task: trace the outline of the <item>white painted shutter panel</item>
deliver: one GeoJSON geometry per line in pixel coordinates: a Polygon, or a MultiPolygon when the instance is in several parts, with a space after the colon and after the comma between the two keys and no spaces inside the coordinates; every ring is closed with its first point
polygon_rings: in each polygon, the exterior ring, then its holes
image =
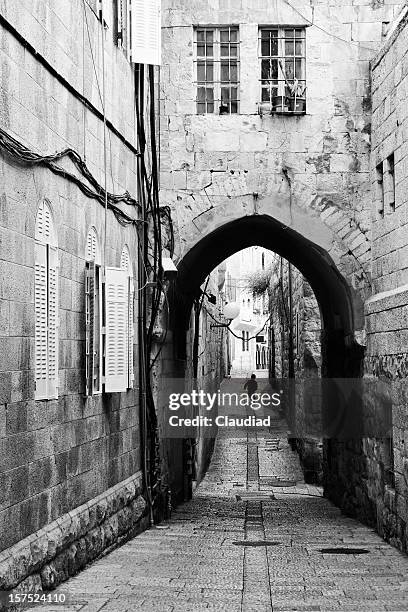
{"type": "Polygon", "coordinates": [[[88,233],[87,240],[87,259],[90,260],[96,260],[97,252],[97,236],[95,228],[91,228],[88,233]]]}
{"type": "Polygon", "coordinates": [[[128,330],[129,330],[128,337],[129,337],[128,344],[128,388],[134,388],[134,301],[135,295],[133,278],[129,276],[129,307],[128,311],[129,315],[128,330]]]}
{"type": "Polygon", "coordinates": [[[59,374],[58,361],[58,250],[56,247],[48,246],[48,338],[48,399],[58,398],[58,378],[59,374]]]}
{"type": "Polygon", "coordinates": [[[132,0],[131,5],[131,58],[133,63],[161,65],[161,0],[132,0]]]}
{"type": "Polygon", "coordinates": [[[93,339],[94,347],[93,372],[93,388],[94,394],[102,393],[102,270],[100,265],[95,265],[94,290],[94,310],[93,329],[94,335],[93,339]]]}
{"type": "Polygon", "coordinates": [[[35,400],[47,399],[48,362],[47,347],[47,317],[48,319],[47,307],[47,245],[36,242],[35,245],[35,400]]]}
{"type": "Polygon", "coordinates": [[[129,275],[130,271],[130,257],[128,248],[125,246],[122,251],[121,257],[120,268],[127,271],[129,275]]]}
{"type": "Polygon", "coordinates": [[[128,276],[126,271],[116,268],[106,268],[105,277],[105,312],[106,320],[105,331],[106,335],[105,344],[105,392],[121,392],[127,390],[128,378],[128,276]]]}
{"type": "Polygon", "coordinates": [[[44,243],[48,243],[52,237],[52,223],[51,212],[49,207],[46,201],[43,201],[39,206],[38,211],[37,211],[35,236],[37,240],[39,240],[44,243]]]}

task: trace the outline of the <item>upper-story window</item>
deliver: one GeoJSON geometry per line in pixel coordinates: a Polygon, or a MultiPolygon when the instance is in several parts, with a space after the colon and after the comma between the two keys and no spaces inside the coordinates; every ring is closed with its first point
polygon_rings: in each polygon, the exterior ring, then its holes
{"type": "Polygon", "coordinates": [[[57,241],[51,211],[47,201],[43,201],[38,208],[35,227],[35,273],[34,282],[35,304],[35,400],[58,398],[58,256],[57,241]]]}
{"type": "Polygon", "coordinates": [[[306,112],[306,65],[305,28],[285,27],[276,27],[260,28],[259,35],[260,77],[261,87],[261,107],[266,106],[274,113],[296,113],[300,114],[306,112]]]}
{"type": "Polygon", "coordinates": [[[112,32],[114,42],[124,53],[127,58],[134,63],[158,65],[161,63],[161,0],[86,0],[91,7],[94,13],[98,15],[95,7],[99,5],[99,16],[105,29],[112,32]]]}
{"type": "Polygon", "coordinates": [[[385,165],[387,178],[385,186],[386,190],[385,193],[387,201],[388,211],[393,213],[395,210],[395,190],[395,167],[394,152],[387,157],[385,165]]]}
{"type": "Polygon", "coordinates": [[[379,218],[383,218],[385,214],[391,213],[395,211],[396,201],[395,162],[394,153],[391,153],[384,161],[379,163],[376,167],[377,198],[377,210],[379,218]]]}
{"type": "Polygon", "coordinates": [[[239,110],[239,31],[238,27],[228,26],[230,27],[214,28],[200,27],[195,30],[196,51],[195,55],[197,90],[197,114],[211,113],[216,114],[236,114],[239,110]]]}

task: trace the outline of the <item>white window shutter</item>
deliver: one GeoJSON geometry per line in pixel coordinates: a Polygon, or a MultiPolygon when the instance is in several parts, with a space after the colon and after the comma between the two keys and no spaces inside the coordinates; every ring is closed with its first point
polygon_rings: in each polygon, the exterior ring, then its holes
{"type": "Polygon", "coordinates": [[[96,265],[95,267],[94,288],[94,321],[93,325],[94,337],[93,341],[94,345],[93,374],[93,389],[95,394],[99,394],[102,393],[102,271],[100,265],[96,265]]]}
{"type": "Polygon", "coordinates": [[[58,250],[56,247],[48,246],[48,398],[58,398],[58,378],[59,374],[58,357],[58,250]]]}
{"type": "Polygon", "coordinates": [[[134,299],[135,297],[134,282],[132,277],[129,277],[129,305],[128,312],[129,314],[128,331],[129,329],[128,338],[128,388],[134,388],[134,321],[134,299]]]}
{"type": "Polygon", "coordinates": [[[106,268],[105,275],[105,331],[106,335],[105,340],[105,392],[121,392],[127,390],[128,378],[128,277],[127,271],[117,268],[106,268]]]}
{"type": "Polygon", "coordinates": [[[42,201],[39,205],[36,218],[35,239],[44,243],[48,243],[54,238],[53,233],[53,226],[52,222],[51,211],[46,201],[42,201]]]}
{"type": "Polygon", "coordinates": [[[127,271],[129,275],[131,274],[130,255],[128,247],[125,245],[122,251],[121,255],[120,268],[127,271]]]}
{"type": "Polygon", "coordinates": [[[47,339],[47,325],[48,321],[47,302],[47,245],[36,242],[35,245],[35,400],[47,399],[48,362],[47,339]]]}
{"type": "Polygon", "coordinates": [[[161,0],[132,0],[131,5],[131,60],[135,63],[157,65],[161,65],[161,0]]]}

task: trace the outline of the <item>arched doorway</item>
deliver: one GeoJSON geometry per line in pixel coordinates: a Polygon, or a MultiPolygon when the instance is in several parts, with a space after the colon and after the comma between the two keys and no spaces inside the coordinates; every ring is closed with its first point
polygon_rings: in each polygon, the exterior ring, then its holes
{"type": "Polygon", "coordinates": [[[185,338],[184,333],[187,327],[193,301],[206,277],[219,263],[237,251],[250,246],[258,245],[273,251],[293,263],[309,282],[319,303],[324,331],[323,344],[323,372],[326,377],[355,377],[360,375],[362,356],[354,340],[354,332],[363,326],[363,305],[360,297],[350,285],[328,253],[317,244],[267,215],[252,215],[229,222],[204,236],[184,256],[178,264],[178,277],[173,289],[173,317],[172,326],[175,332],[174,338],[177,359],[182,361],[185,347],[185,338]]]}
{"type": "MultiPolygon", "coordinates": [[[[257,246],[273,251],[293,264],[306,278],[313,290],[319,305],[322,324],[322,375],[327,378],[357,378],[361,376],[364,350],[355,340],[355,332],[363,328],[363,303],[358,293],[351,285],[342,268],[341,258],[336,262],[326,249],[328,228],[322,224],[322,240],[319,240],[319,227],[312,227],[310,232],[301,233],[266,214],[256,214],[225,222],[217,222],[216,227],[212,221],[194,244],[189,244],[178,263],[178,276],[170,291],[170,322],[174,368],[172,376],[183,379],[185,373],[187,353],[187,336],[194,301],[200,293],[200,287],[213,269],[232,254],[248,247],[257,246]],[[309,236],[315,236],[317,240],[311,240],[309,236]]],[[[335,440],[325,440],[326,468],[326,492],[339,503],[347,497],[349,484],[339,471],[342,461],[331,461],[332,457],[343,452],[343,443],[335,440]]],[[[183,469],[183,450],[178,448],[178,458],[173,467],[176,474],[183,469]]],[[[185,491],[187,480],[183,474],[185,491]]]]}

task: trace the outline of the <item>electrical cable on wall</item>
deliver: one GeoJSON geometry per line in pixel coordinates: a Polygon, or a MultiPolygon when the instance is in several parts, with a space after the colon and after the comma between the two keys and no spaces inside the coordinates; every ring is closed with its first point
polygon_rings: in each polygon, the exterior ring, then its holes
{"type": "MultiPolygon", "coordinates": [[[[164,485],[161,472],[160,457],[160,447],[156,409],[152,384],[152,369],[162,351],[165,339],[156,355],[152,360],[152,351],[154,335],[154,328],[161,306],[162,294],[167,299],[163,282],[162,255],[162,221],[166,221],[169,237],[167,247],[172,255],[174,251],[174,235],[169,207],[160,207],[156,138],[154,68],[149,65],[148,72],[148,88],[146,95],[144,86],[145,72],[143,65],[138,65],[136,71],[136,116],[140,155],[138,173],[141,205],[142,225],[140,233],[140,249],[143,254],[139,267],[139,284],[141,311],[139,322],[139,335],[141,347],[140,381],[145,478],[150,510],[150,518],[153,523],[158,512],[158,506],[168,491],[164,485]],[[149,119],[146,126],[144,114],[145,96],[147,100],[149,119]],[[148,138],[150,147],[147,147],[148,138]]],[[[169,315],[169,305],[167,301],[167,318],[169,315]]]]}
{"type": "Polygon", "coordinates": [[[64,178],[75,184],[88,198],[97,200],[105,207],[105,196],[107,197],[108,209],[112,211],[119,223],[123,225],[138,224],[137,220],[128,215],[119,208],[116,204],[123,203],[130,206],[139,207],[138,202],[127,192],[119,195],[105,192],[105,190],[98,182],[89,170],[86,164],[78,152],[70,148],[67,148],[57,153],[49,155],[41,155],[29,149],[10,135],[0,127],[0,149],[12,159],[22,165],[47,167],[51,172],[64,178]],[[92,185],[93,189],[77,176],[56,163],[54,163],[65,158],[69,158],[85,179],[92,185]]]}

